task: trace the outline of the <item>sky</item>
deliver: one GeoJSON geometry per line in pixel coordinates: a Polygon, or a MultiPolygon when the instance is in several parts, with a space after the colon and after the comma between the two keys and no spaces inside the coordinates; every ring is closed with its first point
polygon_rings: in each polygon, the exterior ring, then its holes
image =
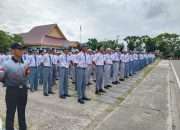
{"type": "Polygon", "coordinates": [[[82,27],[82,41],[85,42],[90,38],[96,38],[100,40],[116,39],[118,36],[120,41],[125,37],[131,35],[146,35],[155,36],[163,32],[176,33],[180,34],[180,0],[0,0],[0,29],[7,31],[11,33],[19,33],[28,32],[32,27],[40,25],[56,23],[60,28],[65,35],[69,40],[80,41],[80,24],[82,27]]]}

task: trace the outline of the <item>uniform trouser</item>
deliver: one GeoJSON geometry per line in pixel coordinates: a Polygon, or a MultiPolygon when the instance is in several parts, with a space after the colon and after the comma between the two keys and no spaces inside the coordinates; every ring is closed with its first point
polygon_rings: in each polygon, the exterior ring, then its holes
{"type": "Polygon", "coordinates": [[[72,78],[72,66],[70,66],[69,69],[68,74],[69,78],[72,78]]]}
{"type": "Polygon", "coordinates": [[[26,123],[25,112],[27,101],[27,88],[19,88],[7,87],[6,92],[6,98],[5,96],[7,110],[6,113],[6,130],[14,130],[14,120],[16,109],[17,109],[18,114],[19,130],[26,130],[27,128],[26,123]]]}
{"type": "Polygon", "coordinates": [[[111,78],[111,64],[108,64],[104,66],[104,86],[110,85],[112,81],[111,78]]]}
{"type": "Polygon", "coordinates": [[[41,84],[42,86],[43,82],[43,66],[41,64],[38,68],[39,78],[39,84],[41,84]]]}
{"type": "Polygon", "coordinates": [[[53,90],[51,89],[53,86],[54,85],[53,80],[53,67],[51,65],[50,70],[50,77],[49,81],[51,88],[49,88],[49,91],[53,90]]]}
{"type": "Polygon", "coordinates": [[[125,63],[123,62],[121,62],[120,67],[121,65],[120,72],[120,79],[124,79],[125,77],[125,63]]]}
{"type": "Polygon", "coordinates": [[[118,81],[119,67],[119,62],[113,62],[113,82],[118,81]]]}
{"type": "Polygon", "coordinates": [[[86,97],[85,93],[86,87],[86,77],[85,76],[86,72],[86,68],[82,68],[78,67],[76,68],[77,76],[77,83],[76,83],[77,85],[77,89],[78,99],[81,99],[86,97]]]}
{"type": "Polygon", "coordinates": [[[30,81],[30,86],[32,90],[37,90],[38,88],[38,68],[36,67],[30,67],[30,73],[31,71],[29,79],[30,81]]]}
{"type": "Polygon", "coordinates": [[[132,61],[132,74],[135,74],[135,61],[132,61]]]}
{"type": "Polygon", "coordinates": [[[75,66],[75,75],[74,73],[75,81],[75,90],[77,90],[77,66],[75,66]]]}
{"type": "Polygon", "coordinates": [[[52,84],[54,85],[56,81],[56,75],[57,71],[55,63],[52,67],[52,84]]]}
{"type": "Polygon", "coordinates": [[[43,67],[43,90],[44,94],[47,94],[52,91],[52,86],[51,79],[52,81],[51,74],[51,67],[43,67]]]}
{"type": "Polygon", "coordinates": [[[141,60],[138,60],[138,72],[141,68],[141,60]]]}
{"type": "Polygon", "coordinates": [[[103,83],[104,79],[103,81],[104,75],[104,65],[97,65],[96,68],[96,90],[98,91],[102,89],[103,87],[103,83]]]}
{"type": "Polygon", "coordinates": [[[75,82],[75,66],[71,66],[72,68],[71,67],[72,71],[71,69],[72,73],[72,81],[75,82]]]}
{"type": "Polygon", "coordinates": [[[92,70],[92,65],[88,65],[86,72],[86,84],[90,83],[91,76],[92,70]]]}
{"type": "Polygon", "coordinates": [[[132,75],[133,75],[133,61],[130,61],[129,64],[129,74],[132,75]]]}
{"type": "Polygon", "coordinates": [[[136,59],[134,62],[134,73],[138,72],[137,71],[137,66],[138,64],[136,59]]]}
{"type": "Polygon", "coordinates": [[[92,67],[93,79],[94,80],[96,80],[96,66],[94,64],[92,67]]]}
{"type": "Polygon", "coordinates": [[[60,84],[59,89],[59,95],[61,96],[68,95],[68,68],[62,67],[60,67],[60,72],[59,70],[60,75],[60,79],[59,82],[60,80],[59,86],[60,84]]]}
{"type": "Polygon", "coordinates": [[[125,77],[128,77],[129,75],[129,62],[125,63],[125,77]]]}
{"type": "Polygon", "coordinates": [[[60,67],[58,65],[57,67],[57,78],[60,79],[60,75],[59,70],[60,72],[60,67]]]}

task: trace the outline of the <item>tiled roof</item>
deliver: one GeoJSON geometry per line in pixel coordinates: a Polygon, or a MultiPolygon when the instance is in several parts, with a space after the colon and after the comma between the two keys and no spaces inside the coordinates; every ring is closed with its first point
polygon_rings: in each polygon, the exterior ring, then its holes
{"type": "MultiPolygon", "coordinates": [[[[30,45],[39,45],[44,46],[42,45],[49,46],[53,46],[58,47],[69,46],[73,44],[75,42],[71,42],[66,39],[62,32],[61,32],[63,36],[63,38],[56,38],[49,36],[48,35],[48,34],[52,28],[57,27],[55,26],[59,27],[55,24],[49,24],[51,25],[47,25],[37,26],[33,28],[27,33],[20,34],[23,38],[25,44],[30,45]]],[[[60,28],[59,30],[61,31],[60,28]]]]}

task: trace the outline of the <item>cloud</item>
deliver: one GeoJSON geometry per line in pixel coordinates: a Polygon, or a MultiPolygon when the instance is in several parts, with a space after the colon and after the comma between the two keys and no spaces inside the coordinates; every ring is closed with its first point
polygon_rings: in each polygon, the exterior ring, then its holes
{"type": "Polygon", "coordinates": [[[17,33],[29,31],[32,27],[37,25],[46,24],[57,23],[65,34],[68,39],[73,40],[79,40],[80,29],[80,25],[82,25],[83,31],[82,29],[83,41],[87,41],[88,38],[94,37],[102,40],[105,39],[115,39],[118,34],[122,40],[126,35],[155,35],[162,32],[171,32],[180,33],[180,22],[180,15],[177,13],[180,12],[180,4],[179,0],[133,0],[135,1],[129,0],[90,0],[36,0],[5,0],[0,3],[0,28],[8,31],[13,33],[17,33]]]}

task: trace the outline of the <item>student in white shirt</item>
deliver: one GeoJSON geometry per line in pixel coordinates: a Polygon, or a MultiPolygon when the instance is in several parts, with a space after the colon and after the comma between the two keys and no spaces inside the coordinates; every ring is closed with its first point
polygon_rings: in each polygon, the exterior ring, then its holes
{"type": "Polygon", "coordinates": [[[104,84],[103,85],[104,77],[104,65],[105,59],[104,61],[104,56],[103,52],[104,54],[104,50],[101,46],[101,48],[98,48],[98,50],[93,59],[93,62],[96,66],[96,89],[95,94],[105,93],[106,91],[103,90],[104,84]]]}
{"type": "Polygon", "coordinates": [[[52,89],[52,72],[51,74],[52,70],[52,59],[50,51],[47,52],[49,53],[45,53],[42,58],[43,68],[43,90],[44,96],[49,96],[49,94],[53,94],[52,89]]]}
{"type": "Polygon", "coordinates": [[[105,62],[104,69],[104,88],[108,89],[109,87],[113,87],[111,85],[112,81],[111,72],[113,61],[112,63],[112,58],[111,54],[112,50],[109,48],[107,48],[104,55],[105,62]]]}
{"type": "Polygon", "coordinates": [[[30,82],[30,88],[31,92],[39,90],[38,89],[38,58],[36,52],[30,51],[29,53],[30,55],[28,57],[28,62],[30,70],[29,80],[30,82]]]}
{"type": "Polygon", "coordinates": [[[133,57],[133,53],[134,52],[130,51],[129,58],[129,75],[132,76],[134,72],[133,69],[133,61],[134,61],[133,57]]]}
{"type": "Polygon", "coordinates": [[[39,63],[38,70],[39,80],[39,84],[42,85],[43,83],[43,51],[41,50],[39,51],[38,60],[38,65],[39,63]]]}
{"type": "Polygon", "coordinates": [[[115,53],[114,51],[112,55],[113,65],[113,82],[111,83],[115,84],[119,84],[119,80],[118,82],[119,79],[118,77],[119,71],[119,63],[120,59],[119,54],[119,48],[116,48],[115,53]]]}
{"type": "Polygon", "coordinates": [[[72,55],[71,60],[72,58],[72,83],[75,84],[75,90],[77,90],[77,83],[76,85],[77,81],[77,71],[76,73],[77,66],[77,62],[78,64],[77,59],[77,55],[79,52],[79,50],[75,50],[75,51],[72,55]]]}
{"type": "Polygon", "coordinates": [[[120,80],[123,81],[125,80],[125,65],[126,61],[125,56],[125,51],[123,51],[120,56],[121,63],[120,66],[121,66],[120,69],[120,80]]]}
{"type": "Polygon", "coordinates": [[[63,99],[67,98],[65,97],[70,97],[70,96],[68,92],[68,79],[69,69],[71,62],[71,58],[68,51],[68,48],[64,48],[63,54],[58,57],[59,61],[60,70],[59,71],[60,75],[59,90],[59,97],[63,99]]]}
{"type": "Polygon", "coordinates": [[[92,51],[93,50],[89,49],[87,51],[87,63],[88,65],[86,73],[86,85],[90,85],[93,83],[90,82],[92,71],[92,57],[93,59],[92,55],[92,51]]]}
{"type": "Polygon", "coordinates": [[[85,95],[86,87],[86,70],[88,66],[87,59],[87,46],[85,45],[81,45],[81,51],[78,53],[76,58],[77,62],[77,66],[76,71],[77,75],[76,79],[77,77],[77,84],[76,82],[77,88],[78,97],[78,101],[81,105],[82,104],[86,103],[83,101],[86,101],[87,99],[87,101],[91,99],[87,98],[86,93],[85,95]]]}
{"type": "Polygon", "coordinates": [[[125,78],[128,78],[129,76],[129,53],[127,52],[125,52],[125,78]]]}

